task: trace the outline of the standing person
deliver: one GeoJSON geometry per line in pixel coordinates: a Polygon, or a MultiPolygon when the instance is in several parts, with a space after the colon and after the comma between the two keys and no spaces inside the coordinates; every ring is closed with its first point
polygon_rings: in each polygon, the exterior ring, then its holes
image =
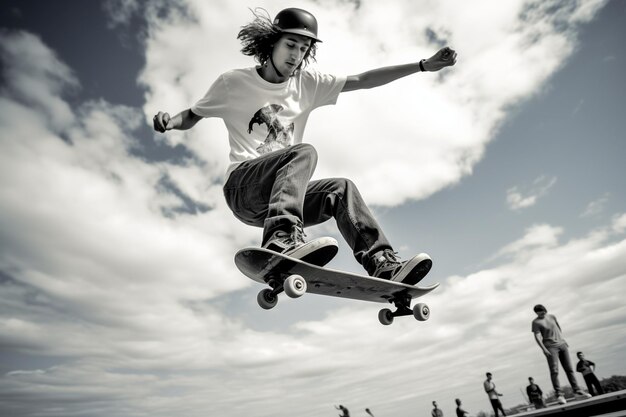
{"type": "Polygon", "coordinates": [[[541,389],[538,385],[534,383],[534,379],[532,377],[528,377],[529,384],[526,388],[527,395],[530,403],[534,405],[535,409],[545,408],[545,404],[543,398],[543,393],[541,389]]]}
{"type": "Polygon", "coordinates": [[[577,371],[582,373],[584,379],[587,385],[589,393],[593,396],[604,394],[604,391],[598,379],[595,375],[595,363],[589,360],[585,359],[583,352],[577,352],[577,356],[579,360],[576,367],[577,371]]]}
{"type": "Polygon", "coordinates": [[[402,262],[372,215],[355,184],[346,178],[325,179],[309,182],[317,164],[317,153],[314,147],[302,141],[309,113],[318,107],[335,104],[340,93],[377,87],[418,72],[434,72],[455,64],[456,52],[449,48],[443,48],[429,58],[407,64],[377,68],[357,75],[338,76],[306,70],[306,65],[314,58],[319,43],[317,19],[310,13],[302,9],[288,8],[279,12],[272,21],[266,13],[254,12],[254,20],[241,28],[237,37],[243,44],[242,53],[255,58],[259,65],[227,72],[218,77],[203,97],[192,106],[172,117],[168,113],[160,111],[153,117],[154,129],[159,132],[190,129],[202,118],[216,117],[223,119],[228,131],[230,147],[230,164],[226,172],[223,190],[227,204],[237,219],[249,225],[263,228],[262,247],[323,266],[337,253],[337,241],[328,237],[305,241],[303,229],[335,217],[339,230],[352,250],[355,258],[371,276],[414,285],[427,274],[432,265],[431,257],[422,253],[402,262]]]}
{"type": "Polygon", "coordinates": [[[350,417],[350,414],[347,408],[342,405],[338,405],[340,406],[335,406],[336,409],[342,411],[342,414],[338,415],[341,417],[350,417]]]}
{"type": "Polygon", "coordinates": [[[547,309],[541,304],[534,305],[534,311],[537,316],[532,322],[531,328],[535,338],[536,342],[546,357],[548,364],[552,383],[557,400],[561,404],[567,403],[561,389],[558,374],[560,362],[565,372],[569,382],[574,392],[578,395],[589,397],[591,396],[579,389],[572,366],[567,343],[563,337],[561,328],[555,316],[551,314],[547,314],[547,309]]]}
{"type": "Polygon", "coordinates": [[[492,375],[490,372],[485,373],[487,378],[484,382],[484,389],[487,394],[495,413],[495,417],[499,417],[499,411],[501,411],[503,416],[506,416],[503,407],[499,398],[499,397],[503,395],[496,390],[495,384],[492,380],[492,375]]]}
{"type": "Polygon", "coordinates": [[[461,400],[457,398],[458,399],[455,399],[456,406],[457,404],[456,413],[457,417],[467,417],[469,413],[461,408],[461,400]]]}
{"type": "Polygon", "coordinates": [[[436,401],[433,401],[432,403],[434,408],[433,409],[431,412],[431,416],[434,417],[442,417],[444,416],[442,410],[438,408],[438,405],[436,401]]]}

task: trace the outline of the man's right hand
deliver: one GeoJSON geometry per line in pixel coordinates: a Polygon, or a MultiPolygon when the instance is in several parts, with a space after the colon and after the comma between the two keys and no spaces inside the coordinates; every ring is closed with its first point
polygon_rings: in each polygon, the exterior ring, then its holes
{"type": "Polygon", "coordinates": [[[543,352],[546,357],[550,357],[552,356],[550,352],[551,351],[545,350],[543,351],[545,352],[543,352]]]}
{"type": "Polygon", "coordinates": [[[168,130],[172,130],[172,127],[168,125],[171,119],[169,114],[167,112],[163,112],[159,111],[153,118],[153,122],[154,130],[158,132],[163,133],[168,130]]]}

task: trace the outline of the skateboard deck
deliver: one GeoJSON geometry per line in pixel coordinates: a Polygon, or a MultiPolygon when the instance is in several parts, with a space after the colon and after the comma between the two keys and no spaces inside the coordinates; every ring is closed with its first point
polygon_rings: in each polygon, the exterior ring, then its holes
{"type": "Polygon", "coordinates": [[[235,263],[239,270],[250,279],[271,286],[259,293],[257,300],[263,309],[273,308],[277,302],[277,295],[283,291],[290,297],[295,298],[307,293],[381,303],[392,303],[397,307],[395,312],[385,308],[379,312],[379,319],[382,324],[391,324],[395,316],[412,315],[420,321],[428,319],[430,311],[427,305],[419,303],[411,311],[410,306],[411,301],[434,290],[439,284],[424,287],[405,284],[377,278],[317,266],[262,248],[250,247],[239,250],[235,256],[235,263]]]}

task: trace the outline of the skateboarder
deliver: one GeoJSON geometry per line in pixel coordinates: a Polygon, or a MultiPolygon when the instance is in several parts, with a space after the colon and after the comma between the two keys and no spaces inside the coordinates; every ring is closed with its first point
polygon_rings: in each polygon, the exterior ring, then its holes
{"type": "Polygon", "coordinates": [[[584,379],[587,385],[589,393],[593,396],[604,394],[604,391],[598,379],[595,375],[595,363],[589,360],[586,360],[583,352],[577,352],[577,356],[579,360],[576,367],[577,371],[582,373],[584,379]]]}
{"type": "Polygon", "coordinates": [[[534,311],[537,316],[532,322],[531,329],[535,337],[536,342],[546,357],[548,364],[552,383],[557,400],[561,405],[566,403],[563,391],[561,389],[558,374],[560,362],[565,372],[572,389],[578,395],[588,397],[590,396],[583,392],[578,386],[572,366],[567,343],[563,337],[561,328],[555,316],[551,314],[547,314],[547,309],[541,304],[534,305],[534,311]]]}
{"type": "Polygon", "coordinates": [[[272,21],[266,12],[254,11],[254,21],[242,27],[238,35],[244,55],[253,56],[259,64],[254,67],[229,71],[218,77],[203,97],[192,106],[171,117],[168,113],[160,111],[153,118],[154,129],[159,132],[191,129],[201,118],[222,117],[228,130],[230,147],[230,163],[225,176],[224,193],[226,201],[234,216],[246,224],[263,228],[262,246],[275,251],[319,265],[325,265],[337,252],[337,242],[331,238],[321,238],[305,241],[303,229],[334,217],[341,233],[352,250],[356,259],[371,276],[412,284],[417,283],[428,271],[432,262],[427,254],[419,254],[402,263],[352,181],[342,178],[325,179],[309,182],[318,161],[314,146],[302,142],[306,121],[311,111],[320,106],[335,104],[340,93],[377,87],[417,72],[434,72],[455,64],[456,52],[446,46],[431,57],[409,64],[378,68],[357,75],[339,76],[307,70],[306,65],[314,58],[319,43],[317,19],[310,13],[301,9],[289,8],[280,11],[272,21]]]}
{"type": "Polygon", "coordinates": [[[441,409],[438,408],[438,405],[436,401],[433,401],[432,403],[434,408],[433,409],[431,412],[431,416],[434,417],[443,417],[444,415],[441,409]]]}
{"type": "Polygon", "coordinates": [[[499,417],[499,411],[501,411],[503,416],[506,416],[502,405],[499,397],[503,395],[496,390],[495,384],[492,380],[492,373],[488,372],[486,374],[487,379],[484,382],[484,389],[487,394],[491,404],[494,410],[495,417],[499,417]]]}
{"type": "Polygon", "coordinates": [[[527,395],[530,403],[534,405],[535,409],[545,408],[543,397],[543,393],[541,389],[538,385],[534,383],[534,379],[532,377],[528,377],[529,384],[526,388],[527,395]]]}

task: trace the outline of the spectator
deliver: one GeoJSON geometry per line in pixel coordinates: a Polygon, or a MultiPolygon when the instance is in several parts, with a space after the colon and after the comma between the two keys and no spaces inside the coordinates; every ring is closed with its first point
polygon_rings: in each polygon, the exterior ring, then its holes
{"type": "Polygon", "coordinates": [[[527,395],[530,403],[534,405],[535,409],[545,408],[545,404],[543,398],[543,393],[541,389],[538,385],[534,383],[534,379],[532,377],[528,377],[529,384],[526,388],[527,395]]]}
{"type": "Polygon", "coordinates": [[[577,357],[579,358],[579,362],[577,364],[576,370],[582,373],[584,379],[587,385],[589,393],[593,396],[604,394],[604,391],[598,379],[595,375],[595,363],[589,360],[585,359],[583,352],[577,352],[577,357]]]}
{"type": "Polygon", "coordinates": [[[500,400],[499,401],[499,397],[503,395],[497,391],[495,385],[492,380],[492,375],[490,372],[485,373],[487,378],[484,383],[484,389],[488,396],[495,413],[495,417],[499,417],[499,411],[501,411],[503,416],[506,416],[500,400]]]}
{"type": "Polygon", "coordinates": [[[538,315],[532,322],[532,331],[535,337],[536,342],[546,357],[548,364],[552,383],[557,399],[560,404],[565,404],[566,400],[560,386],[558,375],[559,368],[558,367],[560,362],[564,370],[574,392],[578,395],[589,397],[591,396],[579,389],[572,366],[567,343],[562,336],[562,331],[556,317],[551,314],[547,314],[547,310],[543,305],[539,304],[534,307],[534,312],[538,315]]]}
{"type": "Polygon", "coordinates": [[[434,417],[443,417],[443,413],[441,409],[438,408],[438,405],[436,401],[433,401],[432,403],[434,407],[434,408],[431,412],[431,416],[434,417]]]}
{"type": "Polygon", "coordinates": [[[456,413],[457,417],[467,417],[469,413],[461,408],[461,400],[457,398],[456,400],[455,398],[456,406],[457,404],[456,413]]]}

